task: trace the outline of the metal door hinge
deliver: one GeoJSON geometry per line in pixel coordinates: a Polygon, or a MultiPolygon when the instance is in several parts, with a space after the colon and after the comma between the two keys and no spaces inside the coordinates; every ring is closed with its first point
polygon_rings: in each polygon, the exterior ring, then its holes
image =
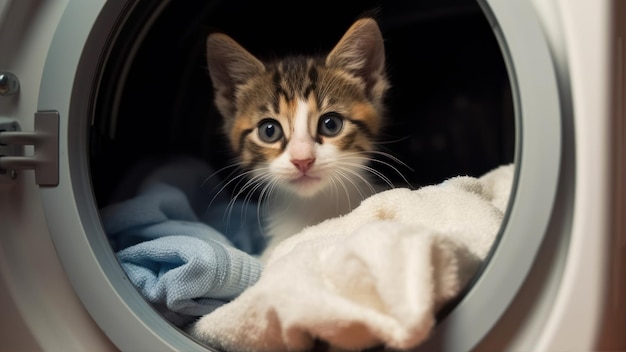
{"type": "Polygon", "coordinates": [[[59,113],[55,111],[44,111],[35,113],[34,132],[21,131],[17,121],[0,122],[0,180],[12,180],[18,177],[18,170],[34,169],[36,183],[41,186],[57,186],[59,181],[59,113]],[[34,154],[29,156],[24,155],[24,146],[34,146],[34,154]]]}

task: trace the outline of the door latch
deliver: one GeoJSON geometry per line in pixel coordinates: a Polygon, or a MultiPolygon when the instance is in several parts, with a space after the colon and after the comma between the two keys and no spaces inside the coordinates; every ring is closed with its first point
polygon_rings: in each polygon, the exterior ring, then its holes
{"type": "Polygon", "coordinates": [[[0,119],[0,180],[4,181],[17,179],[19,170],[34,170],[36,183],[41,186],[57,186],[59,181],[59,113],[55,111],[44,111],[35,113],[34,126],[34,132],[21,131],[19,124],[15,121],[4,122],[0,119]],[[25,155],[25,146],[34,146],[34,155],[25,155]]]}

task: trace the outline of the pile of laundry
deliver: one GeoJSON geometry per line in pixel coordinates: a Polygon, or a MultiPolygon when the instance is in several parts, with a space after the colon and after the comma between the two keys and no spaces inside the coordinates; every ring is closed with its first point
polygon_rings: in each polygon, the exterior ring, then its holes
{"type": "Polygon", "coordinates": [[[438,310],[458,295],[486,258],[497,236],[508,203],[514,172],[513,164],[499,167],[479,178],[464,176],[454,177],[440,184],[413,190],[402,188],[385,191],[370,197],[349,214],[307,228],[280,244],[264,265],[256,258],[265,244],[256,204],[231,202],[227,197],[215,197],[213,189],[219,188],[219,181],[211,181],[209,168],[196,160],[180,160],[155,169],[133,187],[133,196],[102,209],[103,223],[123,268],[139,291],[169,319],[186,330],[199,341],[226,351],[259,351],[310,350],[320,341],[336,348],[356,350],[379,346],[402,349],[415,347],[426,339],[434,326],[438,310]]]}
{"type": "Polygon", "coordinates": [[[263,264],[254,254],[260,253],[265,246],[265,239],[262,234],[262,221],[258,218],[257,204],[243,201],[230,202],[230,194],[220,191],[222,184],[212,169],[199,160],[188,158],[176,158],[165,162],[147,161],[136,166],[127,176],[108,205],[102,208],[100,212],[104,229],[123,269],[129,280],[150,303],[167,319],[179,327],[183,327],[235,298],[258,280],[263,270],[263,264]]]}

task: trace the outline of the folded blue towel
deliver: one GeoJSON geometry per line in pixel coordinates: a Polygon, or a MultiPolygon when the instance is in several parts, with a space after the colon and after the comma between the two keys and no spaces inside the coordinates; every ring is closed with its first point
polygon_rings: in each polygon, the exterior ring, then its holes
{"type": "Polygon", "coordinates": [[[147,175],[134,196],[100,209],[103,226],[126,274],[142,295],[168,319],[177,326],[185,325],[231,300],[257,281],[263,269],[263,265],[256,257],[241,250],[257,253],[263,245],[263,236],[259,229],[261,223],[257,217],[256,204],[234,203],[228,221],[224,221],[224,209],[228,207],[228,199],[218,198],[207,208],[211,200],[201,186],[209,171],[206,166],[196,161],[185,159],[168,163],[147,175]],[[231,239],[240,244],[246,248],[236,248],[231,239]],[[207,199],[198,203],[198,193],[207,199]],[[207,224],[203,220],[209,220],[215,222],[207,224]],[[202,212],[200,218],[195,211],[202,212]]]}

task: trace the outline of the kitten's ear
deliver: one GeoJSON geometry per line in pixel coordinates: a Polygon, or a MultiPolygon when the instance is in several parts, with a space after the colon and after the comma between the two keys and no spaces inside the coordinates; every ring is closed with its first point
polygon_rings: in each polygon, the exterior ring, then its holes
{"type": "Polygon", "coordinates": [[[235,103],[234,99],[237,86],[244,83],[253,76],[262,73],[265,69],[263,64],[255,57],[247,51],[231,38],[225,34],[219,33],[213,33],[207,37],[207,58],[208,68],[215,92],[215,96],[216,106],[225,117],[231,117],[235,111],[235,103]]]}
{"type": "Polygon", "coordinates": [[[337,67],[348,71],[360,78],[365,82],[368,92],[376,86],[382,84],[380,93],[384,93],[386,87],[385,72],[385,54],[383,38],[376,21],[371,18],[364,18],[355,22],[348,30],[326,58],[326,64],[331,67],[337,67]]]}

